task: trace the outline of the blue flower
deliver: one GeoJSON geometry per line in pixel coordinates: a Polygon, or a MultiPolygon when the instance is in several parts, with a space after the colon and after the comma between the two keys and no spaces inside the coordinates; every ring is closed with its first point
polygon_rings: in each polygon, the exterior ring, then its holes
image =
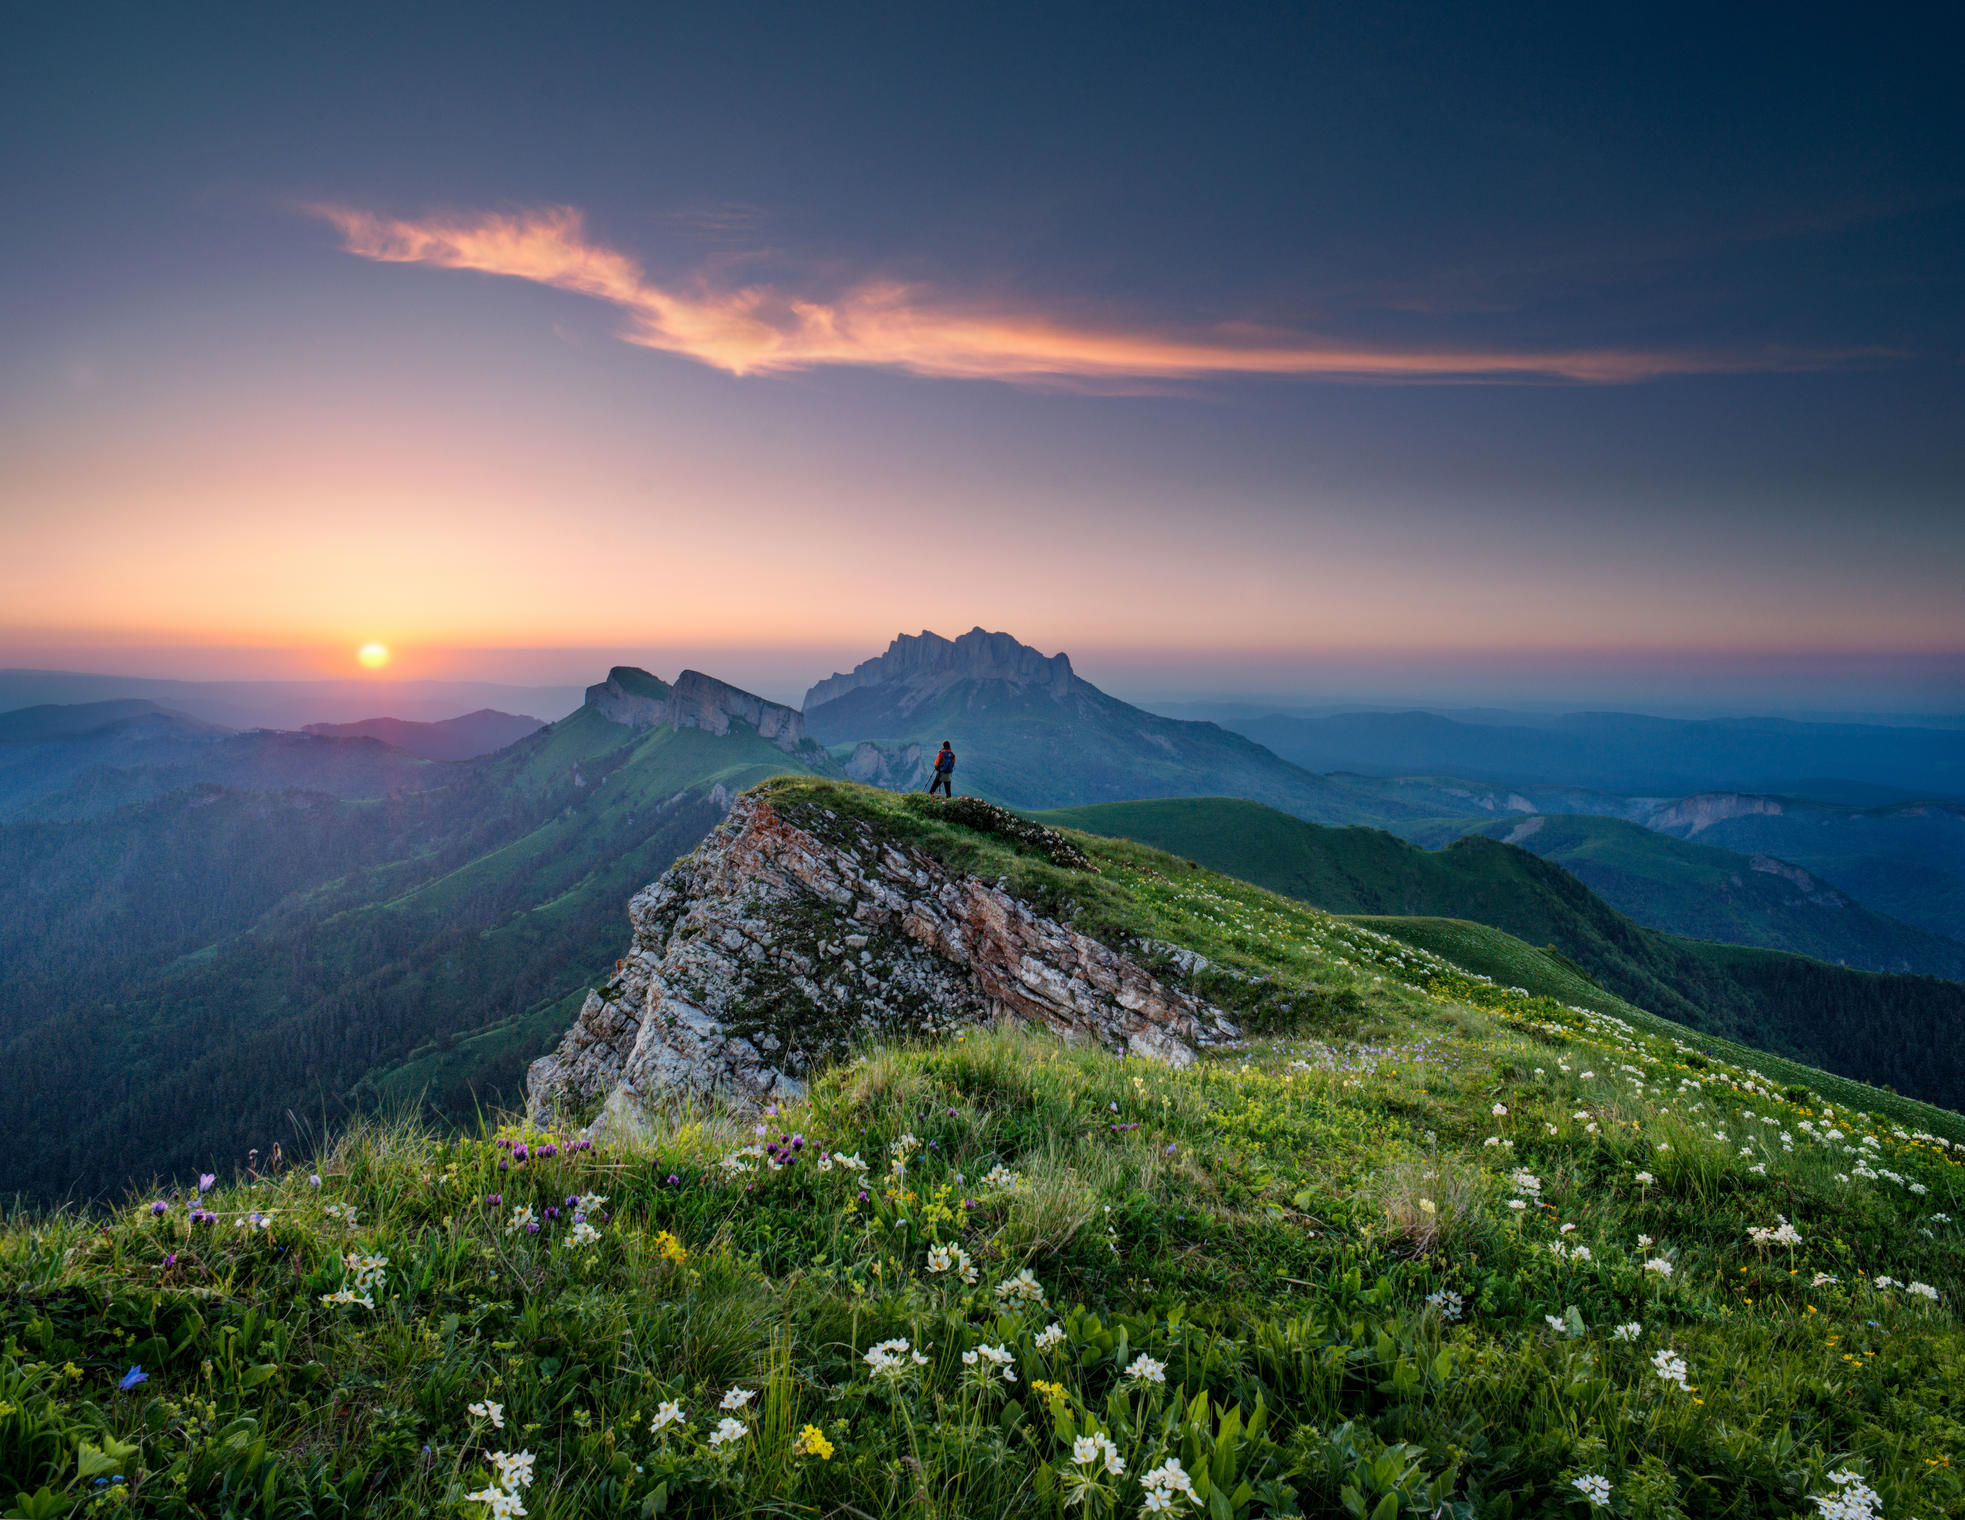
{"type": "Polygon", "coordinates": [[[148,1381],[148,1376],[139,1366],[132,1366],[129,1370],[119,1381],[119,1390],[128,1391],[141,1383],[148,1381]]]}

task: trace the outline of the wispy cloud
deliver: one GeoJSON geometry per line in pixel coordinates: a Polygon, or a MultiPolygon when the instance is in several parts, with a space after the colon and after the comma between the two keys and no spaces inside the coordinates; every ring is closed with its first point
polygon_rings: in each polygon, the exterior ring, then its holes
{"type": "Polygon", "coordinates": [[[828,365],[885,367],[930,376],[1109,386],[1242,375],[1302,376],[1355,381],[1562,381],[1616,384],[1684,374],[1818,368],[1834,360],[1825,355],[1752,355],[1616,348],[1561,350],[1370,346],[1299,332],[1231,322],[1197,329],[1086,325],[1028,310],[966,304],[918,284],[873,279],[822,298],[763,284],[727,284],[705,275],[675,285],[652,281],[636,259],[589,238],[581,212],[561,206],[506,214],[466,213],[404,221],[337,205],[306,208],[335,227],[348,251],[364,258],[510,276],[603,301],[625,314],[624,341],[688,357],[737,375],[778,373],[828,365]]]}

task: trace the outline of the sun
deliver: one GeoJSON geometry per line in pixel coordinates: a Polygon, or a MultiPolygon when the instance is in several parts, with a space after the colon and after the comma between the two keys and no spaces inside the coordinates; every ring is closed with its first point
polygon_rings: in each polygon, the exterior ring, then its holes
{"type": "Polygon", "coordinates": [[[358,662],[367,669],[379,669],[388,664],[391,658],[391,652],[387,646],[378,642],[371,642],[361,647],[357,653],[358,662]]]}

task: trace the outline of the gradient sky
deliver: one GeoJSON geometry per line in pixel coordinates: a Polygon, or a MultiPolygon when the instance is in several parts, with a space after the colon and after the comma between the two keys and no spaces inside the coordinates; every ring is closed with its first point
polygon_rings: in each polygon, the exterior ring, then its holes
{"type": "Polygon", "coordinates": [[[707,650],[784,693],[904,631],[1004,628],[1134,692],[1573,699],[1943,710],[1965,702],[1965,113],[1958,14],[1633,9],[1162,7],[566,7],[522,21],[489,9],[7,7],[0,44],[0,663],[195,675],[349,673],[358,644],[391,643],[399,674],[593,680],[598,650],[672,668],[707,650]]]}

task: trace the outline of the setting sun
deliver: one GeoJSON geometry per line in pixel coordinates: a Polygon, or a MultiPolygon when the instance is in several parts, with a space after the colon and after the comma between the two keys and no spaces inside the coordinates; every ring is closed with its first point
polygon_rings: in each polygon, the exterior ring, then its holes
{"type": "Polygon", "coordinates": [[[367,669],[379,669],[388,664],[391,658],[391,652],[387,646],[380,643],[371,642],[361,647],[357,654],[358,662],[367,669]]]}

